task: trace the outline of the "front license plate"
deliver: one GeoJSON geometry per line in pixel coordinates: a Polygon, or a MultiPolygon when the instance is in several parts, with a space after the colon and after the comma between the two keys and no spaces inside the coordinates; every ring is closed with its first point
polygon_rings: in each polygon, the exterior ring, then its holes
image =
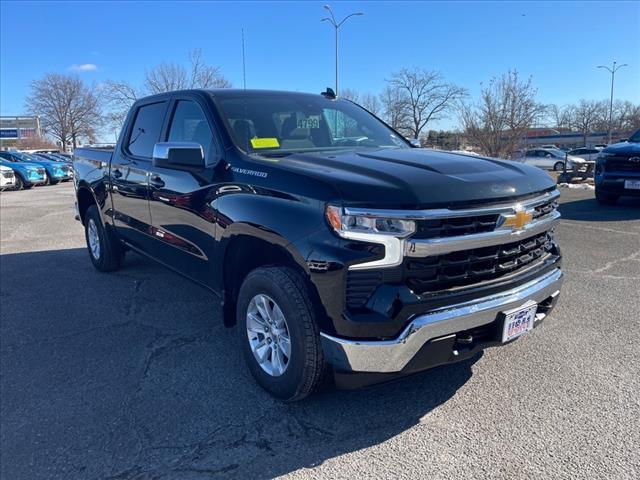
{"type": "Polygon", "coordinates": [[[631,189],[640,190],[640,180],[625,180],[624,188],[627,189],[631,189]]]}
{"type": "Polygon", "coordinates": [[[504,343],[514,339],[532,330],[534,326],[535,315],[537,308],[537,304],[531,300],[521,307],[503,313],[505,318],[503,327],[502,342],[504,343]]]}

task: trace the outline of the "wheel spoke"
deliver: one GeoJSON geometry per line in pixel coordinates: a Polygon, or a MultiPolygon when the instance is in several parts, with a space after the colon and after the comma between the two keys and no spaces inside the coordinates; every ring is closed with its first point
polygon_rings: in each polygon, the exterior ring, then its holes
{"type": "Polygon", "coordinates": [[[291,345],[290,340],[288,336],[288,334],[284,335],[280,335],[278,343],[281,350],[284,355],[288,358],[290,358],[291,354],[291,345]]]}
{"type": "Polygon", "coordinates": [[[272,311],[272,318],[275,324],[278,328],[283,328],[285,324],[285,319],[283,314],[281,310],[277,304],[274,304],[272,311]]]}
{"type": "Polygon", "coordinates": [[[275,347],[272,351],[272,360],[273,370],[277,375],[281,375],[284,370],[284,362],[282,357],[282,353],[280,349],[275,349],[275,347]]]}
{"type": "Polygon", "coordinates": [[[257,315],[253,313],[247,313],[247,330],[251,332],[258,333],[264,333],[267,326],[266,322],[261,318],[257,315]]]}
{"type": "Polygon", "coordinates": [[[271,350],[271,349],[266,343],[266,339],[262,339],[264,340],[261,342],[255,347],[254,352],[256,355],[257,359],[261,364],[265,362],[267,359],[271,350]]]}
{"type": "Polygon", "coordinates": [[[259,312],[263,319],[267,321],[267,322],[271,320],[270,307],[269,309],[268,301],[267,297],[263,295],[259,295],[256,300],[255,304],[259,312]]]}
{"type": "Polygon", "coordinates": [[[291,340],[286,318],[278,304],[266,294],[260,293],[254,296],[249,303],[246,313],[246,327],[247,337],[254,357],[264,372],[274,377],[281,376],[287,370],[291,354],[291,340]]]}

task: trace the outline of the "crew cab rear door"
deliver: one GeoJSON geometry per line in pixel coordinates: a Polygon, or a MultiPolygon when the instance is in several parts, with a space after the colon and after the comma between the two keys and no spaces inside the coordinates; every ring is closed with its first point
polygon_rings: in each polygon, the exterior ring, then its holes
{"type": "Polygon", "coordinates": [[[186,142],[200,144],[204,152],[205,161],[201,168],[195,168],[190,165],[176,165],[169,168],[152,165],[150,169],[149,184],[149,194],[153,236],[155,241],[150,254],[187,276],[204,284],[210,284],[213,278],[215,241],[215,214],[211,204],[215,194],[216,170],[221,154],[220,142],[216,138],[213,119],[208,112],[207,106],[197,97],[186,94],[175,94],[169,108],[168,121],[162,135],[161,142],[177,143],[186,142]]]}
{"type": "Polygon", "coordinates": [[[119,235],[134,246],[146,251],[151,242],[150,232],[151,220],[149,204],[148,180],[154,146],[160,137],[169,103],[168,98],[162,101],[156,100],[136,105],[136,110],[131,113],[123,139],[114,152],[109,170],[114,225],[119,235]]]}

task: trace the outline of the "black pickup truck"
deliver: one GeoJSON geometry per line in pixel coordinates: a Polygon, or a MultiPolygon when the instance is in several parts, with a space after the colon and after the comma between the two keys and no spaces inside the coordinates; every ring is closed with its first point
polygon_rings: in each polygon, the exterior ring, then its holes
{"type": "Polygon", "coordinates": [[[613,144],[605,148],[596,159],[594,179],[595,187],[595,195],[598,202],[606,205],[615,204],[621,196],[631,196],[640,197],[640,128],[626,141],[613,144]]]}
{"type": "Polygon", "coordinates": [[[469,357],[486,347],[508,343],[539,324],[555,306],[563,279],[560,251],[552,235],[560,215],[557,209],[558,192],[552,179],[539,169],[518,163],[416,148],[379,119],[353,102],[336,98],[330,90],[321,95],[229,89],[210,91],[181,91],[144,98],[133,105],[114,150],[77,149],[74,160],[78,219],[84,224],[90,259],[101,272],[119,268],[128,249],[138,252],[205,286],[221,299],[224,325],[236,326],[248,367],[261,386],[280,399],[295,400],[310,394],[328,373],[343,388],[387,380],[469,357]]]}

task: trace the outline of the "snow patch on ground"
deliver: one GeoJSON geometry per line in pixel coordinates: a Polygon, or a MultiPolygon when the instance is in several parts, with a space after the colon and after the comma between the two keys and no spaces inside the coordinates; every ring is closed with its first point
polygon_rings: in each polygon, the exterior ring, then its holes
{"type": "Polygon", "coordinates": [[[558,184],[558,187],[563,188],[577,189],[590,190],[595,190],[595,187],[592,185],[584,183],[579,184],[575,184],[563,182],[563,183],[558,184]]]}

